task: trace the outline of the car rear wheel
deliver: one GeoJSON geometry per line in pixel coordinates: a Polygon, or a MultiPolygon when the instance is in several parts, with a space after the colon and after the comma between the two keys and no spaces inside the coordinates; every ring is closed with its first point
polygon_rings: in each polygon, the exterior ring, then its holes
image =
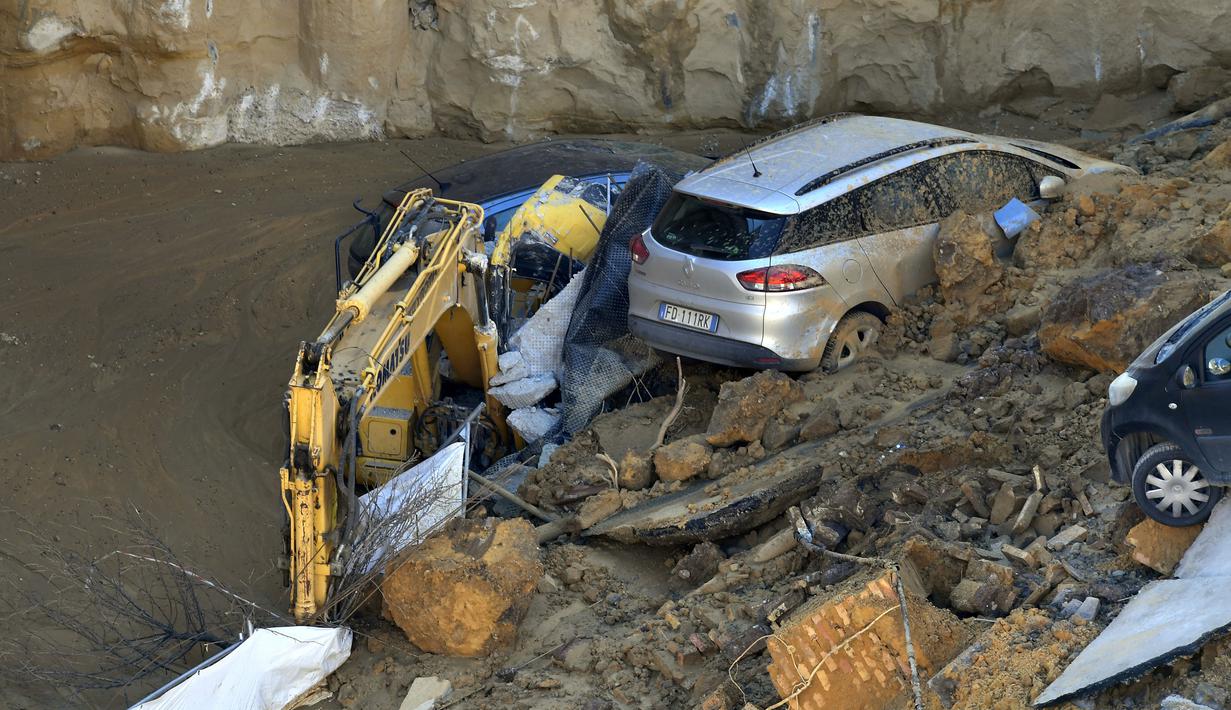
{"type": "Polygon", "coordinates": [[[827,372],[834,372],[852,364],[874,347],[883,326],[879,318],[869,312],[853,311],[842,318],[837,325],[827,343],[820,364],[821,368],[827,372]]]}
{"type": "Polygon", "coordinates": [[[1194,525],[1205,521],[1223,494],[1222,488],[1212,485],[1196,465],[1190,461],[1181,448],[1171,443],[1162,443],[1149,448],[1137,462],[1133,470],[1132,485],[1135,500],[1146,515],[1163,524],[1179,527],[1194,525]]]}

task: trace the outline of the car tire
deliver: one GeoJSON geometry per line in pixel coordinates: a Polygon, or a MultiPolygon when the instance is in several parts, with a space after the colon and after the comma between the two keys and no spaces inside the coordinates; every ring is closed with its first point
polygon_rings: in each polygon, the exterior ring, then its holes
{"type": "Polygon", "coordinates": [[[1146,515],[1156,521],[1169,526],[1182,527],[1199,524],[1205,521],[1222,496],[1224,489],[1210,483],[1198,468],[1176,444],[1162,443],[1149,448],[1138,460],[1133,470],[1132,489],[1135,501],[1146,515]]]}
{"type": "Polygon", "coordinates": [[[826,344],[820,363],[821,369],[826,372],[835,372],[852,364],[874,347],[883,327],[882,321],[873,314],[861,311],[852,311],[844,316],[838,323],[826,344]]]}

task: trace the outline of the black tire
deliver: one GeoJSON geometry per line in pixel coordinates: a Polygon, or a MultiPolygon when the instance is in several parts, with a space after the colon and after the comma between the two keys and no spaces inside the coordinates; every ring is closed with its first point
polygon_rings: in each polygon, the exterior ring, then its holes
{"type": "Polygon", "coordinates": [[[1182,527],[1203,523],[1222,496],[1224,489],[1210,483],[1179,446],[1171,443],[1161,443],[1150,448],[1139,458],[1133,469],[1132,488],[1135,501],[1146,515],[1156,521],[1169,526],[1182,527]]]}
{"type": "Polygon", "coordinates": [[[821,369],[827,372],[835,372],[854,363],[865,353],[874,347],[883,327],[882,321],[873,314],[861,311],[851,311],[840,320],[826,344],[820,364],[821,369]]]}

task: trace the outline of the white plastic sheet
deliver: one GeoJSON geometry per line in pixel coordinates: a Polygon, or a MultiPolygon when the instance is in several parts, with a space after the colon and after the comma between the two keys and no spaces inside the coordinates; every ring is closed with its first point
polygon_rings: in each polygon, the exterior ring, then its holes
{"type": "MultiPolygon", "coordinates": [[[[413,525],[403,529],[401,540],[390,542],[385,548],[385,553],[396,552],[410,545],[418,543],[445,521],[460,514],[464,509],[467,492],[466,476],[469,430],[469,424],[461,441],[453,443],[381,486],[359,497],[361,519],[373,523],[390,514],[410,506],[419,510],[413,525]]],[[[383,561],[386,555],[377,553],[367,561],[365,573],[376,569],[383,561]]]]}
{"type": "Polygon", "coordinates": [[[144,710],[282,710],[336,670],[350,655],[352,640],[351,629],[291,626],[258,629],[231,652],[215,663],[192,674],[160,696],[135,707],[144,710]]]}

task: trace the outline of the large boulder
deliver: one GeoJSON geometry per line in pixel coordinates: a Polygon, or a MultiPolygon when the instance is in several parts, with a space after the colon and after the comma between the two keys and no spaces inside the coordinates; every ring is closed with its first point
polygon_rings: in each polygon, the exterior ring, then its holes
{"type": "Polygon", "coordinates": [[[1194,242],[1189,255],[1190,260],[1200,266],[1209,267],[1219,267],[1231,261],[1231,220],[1221,219],[1199,235],[1194,242]]]}
{"type": "Polygon", "coordinates": [[[706,435],[707,442],[712,446],[723,447],[760,440],[770,416],[803,399],[803,386],[783,373],[776,371],[763,371],[748,378],[722,384],[717,405],[714,409],[706,435]]]}
{"type": "Polygon", "coordinates": [[[1174,101],[1176,109],[1180,111],[1195,111],[1202,108],[1216,100],[1227,96],[1227,91],[1231,86],[1231,71],[1218,66],[1202,66],[1172,76],[1167,85],[1167,91],[1174,101]]]}
{"type": "Polygon", "coordinates": [[[526,519],[454,521],[413,550],[404,563],[390,570],[381,586],[386,614],[403,630],[414,645],[427,652],[457,656],[484,656],[512,645],[543,571],[534,528],[526,519]]]}
{"type": "Polygon", "coordinates": [[[966,325],[983,320],[985,315],[1003,307],[1003,290],[997,287],[1004,270],[994,253],[991,239],[977,219],[968,213],[958,211],[942,220],[933,253],[939,287],[950,315],[957,325],[966,325]]]}
{"type": "Polygon", "coordinates": [[[1158,265],[1135,264],[1122,268],[1109,270],[1068,284],[1046,305],[1038,333],[1043,351],[1055,360],[1103,372],[1113,373],[1123,371],[1131,360],[1174,323],[1208,301],[1209,285],[1199,272],[1192,270],[1165,271],[1158,265]]]}

